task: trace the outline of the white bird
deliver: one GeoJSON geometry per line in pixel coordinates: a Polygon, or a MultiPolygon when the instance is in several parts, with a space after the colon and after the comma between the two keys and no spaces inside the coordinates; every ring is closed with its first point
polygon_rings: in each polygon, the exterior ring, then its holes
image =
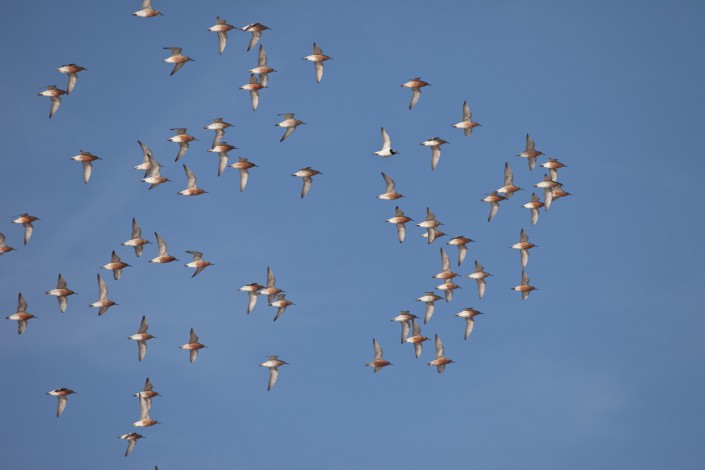
{"type": "Polygon", "coordinates": [[[375,155],[387,158],[398,153],[397,151],[391,148],[391,140],[388,134],[382,126],[381,130],[382,138],[382,149],[373,153],[375,155]]]}
{"type": "Polygon", "coordinates": [[[268,360],[260,364],[261,366],[269,368],[270,377],[268,383],[268,391],[271,390],[278,378],[278,367],[289,363],[287,363],[278,359],[278,355],[268,356],[268,360]]]}

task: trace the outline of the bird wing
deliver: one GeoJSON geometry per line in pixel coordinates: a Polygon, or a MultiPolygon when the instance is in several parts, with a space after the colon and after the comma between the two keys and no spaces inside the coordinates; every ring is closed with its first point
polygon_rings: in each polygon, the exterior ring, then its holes
{"type": "Polygon", "coordinates": [[[462,121],[468,121],[470,120],[472,115],[470,111],[470,109],[466,101],[465,101],[463,105],[463,110],[462,121]]]}
{"type": "Polygon", "coordinates": [[[60,289],[65,289],[67,286],[67,284],[65,280],[61,274],[59,274],[57,284],[57,288],[60,289]]]}
{"type": "Polygon", "coordinates": [[[410,110],[415,106],[419,99],[421,95],[421,89],[417,87],[413,88],[412,89],[412,95],[409,107],[410,110]]]}
{"type": "Polygon", "coordinates": [[[267,270],[267,286],[268,288],[273,287],[275,286],[276,280],[276,279],[270,267],[268,267],[267,270]]]}
{"type": "Polygon", "coordinates": [[[460,266],[464,260],[466,256],[468,250],[466,246],[464,245],[458,245],[459,254],[458,261],[458,266],[460,266]]]}
{"type": "Polygon", "coordinates": [[[422,343],[420,342],[418,343],[414,343],[415,355],[416,359],[417,358],[421,355],[422,351],[422,343]]]}
{"type": "Polygon", "coordinates": [[[267,56],[265,51],[262,44],[261,46],[260,44],[258,55],[258,67],[266,67],[267,65],[267,56]]]}
{"type": "Polygon", "coordinates": [[[486,288],[486,283],[485,279],[476,279],[478,287],[478,293],[480,300],[483,296],[486,288]]]}
{"type": "Polygon", "coordinates": [[[72,72],[68,74],[68,83],[66,93],[69,95],[74,88],[78,77],[76,73],[72,72]]]}
{"type": "Polygon", "coordinates": [[[383,353],[382,349],[376,340],[377,339],[373,339],[373,345],[375,353],[375,360],[382,359],[383,353]]]}
{"type": "MultiPolygon", "coordinates": [[[[257,109],[259,101],[259,91],[257,90],[250,90],[251,100],[251,106],[254,112],[257,109]]],[[[293,131],[294,128],[289,128],[293,131]]],[[[256,79],[255,77],[255,81],[256,83],[256,79]]]]}
{"type": "Polygon", "coordinates": [[[303,179],[303,185],[301,193],[301,198],[304,198],[308,192],[311,186],[312,182],[312,178],[309,176],[305,176],[301,179],[303,179]]]}
{"type": "Polygon", "coordinates": [[[256,44],[259,40],[261,36],[261,32],[259,31],[251,31],[252,36],[249,43],[247,51],[250,51],[256,44]]]}
{"type": "Polygon", "coordinates": [[[198,335],[195,332],[193,328],[191,328],[190,332],[190,336],[189,343],[197,343],[199,339],[198,335]]]}
{"type": "Polygon", "coordinates": [[[246,186],[248,181],[249,173],[248,169],[244,168],[240,168],[242,169],[239,169],[240,179],[240,191],[243,192],[246,186]]]}
{"type": "Polygon", "coordinates": [[[193,261],[202,261],[203,252],[193,251],[185,251],[189,254],[193,255],[193,261]]]}
{"type": "Polygon", "coordinates": [[[465,340],[468,338],[472,331],[474,327],[474,320],[475,319],[467,317],[469,318],[466,318],[466,325],[464,338],[465,340]]]}
{"type": "Polygon", "coordinates": [[[522,271],[522,274],[521,285],[529,285],[529,283],[530,281],[528,276],[525,271],[522,271]]]}
{"type": "Polygon", "coordinates": [[[108,289],[106,284],[102,278],[101,274],[97,274],[98,283],[99,287],[99,299],[102,300],[107,300],[108,293],[108,289]]]}
{"type": "Polygon", "coordinates": [[[67,304],[68,298],[65,296],[58,296],[57,299],[59,303],[61,313],[62,312],[63,314],[65,312],[67,308],[67,304]]]}
{"type": "Polygon", "coordinates": [[[289,127],[284,134],[280,140],[280,142],[283,142],[285,140],[295,131],[296,127],[289,127]]]}
{"type": "Polygon", "coordinates": [[[504,186],[508,186],[512,185],[513,179],[513,175],[512,171],[507,162],[505,162],[504,175],[504,186]]]}
{"type": "Polygon", "coordinates": [[[488,218],[488,222],[492,220],[495,216],[499,209],[499,204],[496,202],[490,202],[491,208],[490,213],[488,218]]]}
{"type": "Polygon", "coordinates": [[[385,193],[386,192],[387,193],[394,192],[395,184],[394,180],[383,172],[381,173],[385,181],[386,185],[385,193]]]}
{"type": "Polygon", "coordinates": [[[65,396],[59,396],[57,397],[58,401],[56,414],[57,418],[60,417],[64,410],[67,404],[67,397],[65,396]]]}
{"type": "Polygon", "coordinates": [[[249,293],[249,300],[248,305],[247,312],[249,315],[255,306],[257,299],[258,295],[256,292],[252,291],[250,292],[249,293]]]}
{"type": "Polygon", "coordinates": [[[26,313],[27,309],[27,304],[22,294],[20,293],[19,292],[18,298],[18,302],[17,313],[26,313]]]}
{"type": "Polygon", "coordinates": [[[183,166],[187,177],[187,188],[189,189],[193,189],[197,187],[196,182],[196,177],[194,173],[184,164],[183,166]]]}
{"type": "Polygon", "coordinates": [[[133,239],[140,238],[141,236],[141,229],[135,218],[133,218],[132,221],[132,231],[131,238],[133,239]]]}
{"type": "Polygon", "coordinates": [[[382,149],[383,152],[391,149],[391,140],[388,134],[382,126],[381,131],[383,144],[382,149]]]}
{"type": "Polygon", "coordinates": [[[433,146],[432,148],[431,146],[432,152],[432,170],[434,170],[438,163],[441,155],[441,150],[440,146],[433,146]]]}
{"type": "Polygon", "coordinates": [[[314,42],[313,47],[313,54],[316,55],[323,55],[323,52],[321,48],[314,42]]]}
{"type": "MultiPolygon", "coordinates": [[[[125,457],[127,457],[132,451],[136,445],[136,440],[128,440],[128,445],[125,453],[125,457]]],[[[149,0],[145,0],[146,2],[151,1],[149,0]]]]}
{"type": "Polygon", "coordinates": [[[402,243],[405,237],[406,229],[404,224],[398,223],[400,224],[396,224],[398,235],[399,242],[402,243]]]}
{"type": "Polygon", "coordinates": [[[527,132],[526,139],[526,151],[535,151],[535,145],[534,141],[530,138],[529,134],[527,132]]]}
{"type": "Polygon", "coordinates": [[[315,61],[314,64],[317,82],[320,82],[322,78],[324,69],[324,65],[323,62],[319,61],[315,61]]]}
{"type": "Polygon", "coordinates": [[[524,249],[522,249],[520,250],[521,258],[521,263],[522,269],[526,267],[526,265],[528,262],[528,258],[529,254],[528,250],[524,249]]]}
{"type": "Polygon", "coordinates": [[[441,258],[441,270],[442,272],[446,272],[450,271],[450,262],[448,257],[443,248],[441,246],[440,250],[441,258]]]}
{"type": "Polygon", "coordinates": [[[227,32],[225,31],[220,31],[217,33],[218,35],[219,53],[222,54],[226,45],[227,41],[227,32]]]}
{"type": "Polygon", "coordinates": [[[61,103],[61,100],[59,96],[54,96],[50,98],[52,102],[50,110],[50,118],[53,117],[53,116],[58,109],[61,103]]]}
{"type": "MultiPolygon", "coordinates": [[[[415,319],[412,319],[412,336],[416,336],[420,335],[421,329],[420,331],[420,326],[416,323],[415,319]]],[[[427,310],[428,308],[428,303],[426,303],[427,305],[427,310]]]]}
{"type": "Polygon", "coordinates": [[[436,333],[435,338],[436,358],[439,358],[444,357],[444,348],[441,339],[436,333]]]}
{"type": "Polygon", "coordinates": [[[192,349],[191,351],[190,349],[189,359],[190,363],[193,363],[196,359],[198,354],[198,350],[194,349],[192,349]]]}
{"type": "Polygon", "coordinates": [[[178,62],[180,63],[176,63],[171,73],[170,72],[170,76],[172,76],[181,68],[182,68],[185,63],[186,62],[178,62]]]}
{"type": "Polygon", "coordinates": [[[278,371],[277,367],[270,367],[269,369],[270,375],[268,385],[268,392],[273,387],[278,378],[278,371]]]}

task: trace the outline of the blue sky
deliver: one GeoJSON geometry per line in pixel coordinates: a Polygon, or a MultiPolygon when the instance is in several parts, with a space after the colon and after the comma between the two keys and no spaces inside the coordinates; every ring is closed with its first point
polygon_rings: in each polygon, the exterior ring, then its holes
{"type": "Polygon", "coordinates": [[[0,350],[5,406],[0,407],[0,462],[10,468],[202,468],[446,468],[469,465],[485,468],[700,468],[702,463],[705,325],[696,295],[705,281],[701,184],[705,68],[701,2],[444,2],[262,2],[258,3],[154,1],[165,17],[133,18],[140,1],[101,3],[71,0],[58,7],[47,0],[7,4],[0,19],[0,41],[7,65],[0,114],[5,155],[0,180],[0,230],[17,250],[0,258],[0,307],[6,316],[15,312],[17,293],[22,291],[36,319],[22,336],[10,320],[3,324],[0,350]],[[469,274],[476,258],[492,273],[484,299],[478,301],[474,282],[463,277],[451,303],[439,302],[424,335],[440,334],[452,363],[441,376],[425,364],[434,357],[430,341],[416,360],[410,345],[399,345],[399,326],[388,321],[401,310],[424,314],[417,297],[438,284],[439,246],[460,233],[476,240],[458,273],[469,274]],[[489,206],[479,199],[502,184],[504,162],[511,164],[517,185],[530,189],[543,175],[517,156],[529,131],[539,149],[569,165],[558,174],[572,197],[557,201],[532,228],[528,209],[529,189],[517,193],[488,225],[489,206]],[[207,32],[218,14],[236,27],[258,21],[272,28],[261,37],[274,72],[255,112],[242,86],[257,63],[256,51],[246,52],[249,34],[232,30],[223,56],[218,55],[216,34],[207,32]],[[429,246],[411,223],[401,246],[388,219],[396,203],[374,199],[384,188],[381,170],[395,179],[405,213],[420,222],[430,206],[449,235],[429,246]],[[233,169],[217,178],[217,156],[207,153],[213,134],[201,128],[220,115],[235,125],[223,139],[239,148],[229,154],[258,163],[243,194],[233,169]],[[260,298],[252,315],[246,316],[247,295],[236,289],[249,282],[264,282],[267,265],[295,304],[274,324],[275,311],[260,298]],[[154,400],[151,416],[162,424],[147,429],[132,455],[124,459],[125,442],[117,440],[139,417],[135,394],[148,376],[164,396],[154,400]],[[181,263],[150,265],[154,244],[139,258],[119,244],[129,238],[131,217],[137,218],[147,239],[157,230],[181,263]],[[49,99],[35,96],[46,85],[66,86],[66,77],[53,70],[72,61],[87,68],[52,120],[48,120],[49,99]],[[526,269],[537,290],[525,302],[511,289],[522,277],[518,252],[509,249],[524,227],[536,245],[526,269]],[[148,192],[133,167],[142,159],[137,139],[150,146],[171,182],[148,192]],[[87,305],[97,299],[96,272],[103,274],[116,305],[100,318],[87,305]],[[75,292],[64,315],[45,291],[52,288],[60,271],[75,292]],[[144,363],[137,363],[137,346],[125,338],[135,332],[146,314],[153,334],[144,363]],[[100,156],[89,184],[83,184],[80,165],[68,159],[82,148],[100,156]],[[317,85],[313,65],[303,60],[315,41],[332,58],[317,85]],[[464,99],[483,126],[468,138],[450,125],[460,120],[464,99]],[[257,365],[272,353],[287,361],[273,390],[267,393],[267,371],[257,365]],[[206,195],[188,199],[174,194],[186,186],[181,162],[193,169],[206,195]],[[176,165],[177,145],[166,141],[179,126],[199,139],[176,165]],[[163,46],[178,46],[193,59],[171,78],[163,46]],[[464,321],[452,315],[470,305],[484,312],[469,340],[463,342],[464,321]],[[410,92],[398,85],[418,75],[430,83],[414,110],[408,111],[410,92]],[[207,346],[194,365],[180,349],[192,327],[207,346]],[[22,246],[22,228],[9,222],[23,211],[40,217],[29,245],[22,246]],[[375,337],[393,365],[377,374],[362,366],[373,358],[371,338],[375,337]],[[301,180],[289,175],[305,165],[321,171],[304,201],[299,198],[301,180]],[[215,265],[192,280],[185,250],[199,250],[215,265]],[[277,114],[290,112],[306,123],[282,144],[277,114]],[[56,400],[44,393],[59,386],[77,390],[60,419],[54,417],[56,400]],[[98,267],[108,262],[113,248],[130,264],[119,282],[98,267]],[[430,171],[430,150],[417,144],[433,136],[448,140],[436,171],[430,171]],[[385,161],[371,154],[380,148],[379,126],[385,126],[399,155],[385,161]]]}

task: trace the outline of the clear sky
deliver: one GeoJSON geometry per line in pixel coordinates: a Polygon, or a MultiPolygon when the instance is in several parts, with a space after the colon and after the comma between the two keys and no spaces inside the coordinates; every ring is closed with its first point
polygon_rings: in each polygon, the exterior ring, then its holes
{"type": "Polygon", "coordinates": [[[449,2],[197,2],[154,0],[164,16],[144,20],[131,16],[141,2],[65,1],[7,2],[0,17],[0,45],[6,65],[2,89],[3,168],[0,174],[0,230],[18,251],[0,257],[0,311],[14,314],[20,291],[37,318],[18,336],[15,323],[3,319],[0,346],[3,404],[0,408],[0,465],[4,468],[198,469],[396,468],[687,469],[703,468],[705,320],[698,295],[705,281],[702,196],[705,63],[702,2],[453,1],[449,2]],[[424,335],[440,334],[452,363],[441,376],[425,364],[434,357],[431,341],[417,360],[410,345],[399,345],[399,325],[388,321],[402,309],[423,316],[419,295],[439,284],[439,246],[460,233],[475,239],[464,265],[456,269],[457,249],[446,246],[461,286],[451,303],[439,302],[424,335]],[[558,201],[531,227],[529,211],[521,207],[544,173],[517,157],[528,131],[541,151],[568,164],[558,175],[572,196],[558,201]],[[257,51],[245,52],[250,34],[233,30],[223,55],[218,54],[216,33],[207,32],[218,14],[237,27],[258,21],[270,27],[261,40],[275,69],[254,113],[243,85],[257,62],[257,51]],[[402,209],[418,223],[430,206],[449,235],[429,246],[412,223],[401,246],[390,223],[396,202],[374,199],[384,188],[381,170],[396,180],[402,209]],[[223,139],[239,148],[229,154],[256,162],[245,193],[239,193],[236,170],[217,176],[217,156],[206,152],[214,134],[202,128],[219,115],[234,124],[223,139]],[[151,416],[163,423],[140,431],[146,436],[127,459],[118,435],[131,432],[140,410],[132,396],[148,377],[163,396],[154,400],[151,416]],[[251,316],[246,315],[247,295],[236,288],[264,280],[269,265],[294,305],[274,324],[275,309],[260,298],[251,316]],[[129,238],[134,216],[151,242],[158,231],[180,262],[153,266],[154,243],[138,258],[120,243],[129,238]],[[54,69],[71,61],[88,68],[50,121],[50,99],[36,96],[49,83],[65,88],[67,78],[54,69]],[[523,227],[536,245],[526,270],[537,290],[525,302],[511,289],[522,277],[518,252],[510,249],[523,227]],[[171,182],[149,191],[133,167],[142,161],[137,139],[150,146],[171,182]],[[521,191],[502,205],[491,224],[483,195],[501,186],[505,161],[510,163],[521,191]],[[137,362],[137,346],[126,337],[136,332],[142,315],[147,315],[152,335],[144,363],[137,362]],[[104,276],[116,305],[100,318],[88,304],[97,299],[97,272],[104,276]],[[46,291],[54,287],[59,272],[75,292],[64,315],[46,291]],[[317,85],[312,64],[303,60],[315,41],[332,58],[317,85]],[[175,195],[186,183],[181,163],[187,163],[208,193],[191,199],[175,195]],[[179,146],[166,140],[181,126],[198,139],[178,164],[173,162],[179,146]],[[267,393],[268,372],[258,364],[274,353],[287,361],[273,390],[267,393]],[[193,59],[171,78],[163,46],[178,46],[193,59]],[[81,165],[68,159],[83,149],[100,156],[88,185],[82,182],[81,165]],[[468,275],[476,258],[492,274],[482,301],[468,275]],[[469,138],[450,125],[460,120],[464,99],[481,125],[469,138]],[[278,113],[292,113],[307,123],[281,144],[278,113]],[[22,228],[10,222],[24,211],[40,217],[29,245],[22,246],[22,228]],[[289,175],[307,165],[321,171],[305,200],[299,198],[301,180],[289,175]],[[200,250],[214,265],[192,280],[185,250],[200,250]],[[181,346],[192,327],[207,346],[192,365],[181,346]],[[430,172],[430,150],[418,144],[434,135],[447,139],[438,168],[430,172]],[[414,110],[408,111],[410,92],[399,85],[417,75],[429,82],[414,110]],[[60,386],[77,390],[60,419],[55,418],[56,399],[44,393],[60,386]],[[471,306],[483,311],[469,340],[463,341],[464,321],[452,315],[471,306]],[[372,337],[379,341],[391,366],[376,374],[362,365],[373,358],[372,337]],[[114,249],[130,264],[119,281],[101,269],[114,249]],[[385,126],[399,155],[387,160],[371,155],[381,147],[379,127],[385,126]]]}

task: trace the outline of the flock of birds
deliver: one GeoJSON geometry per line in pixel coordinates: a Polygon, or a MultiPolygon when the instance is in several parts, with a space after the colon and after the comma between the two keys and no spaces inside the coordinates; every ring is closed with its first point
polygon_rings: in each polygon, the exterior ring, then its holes
{"type": "MultiPolygon", "coordinates": [[[[566,166],[553,157],[539,165],[550,172],[533,186],[543,191],[543,202],[535,192],[523,207],[530,209],[532,226],[537,223],[541,206],[548,211],[553,201],[569,195],[558,181],[558,170],[566,166]]],[[[228,165],[228,152],[237,148],[223,141],[226,129],[233,125],[217,118],[203,128],[216,132],[209,151],[219,155],[218,176],[228,167],[239,170],[239,191],[245,191],[250,169],[258,166],[241,156],[236,163],[228,165]]],[[[268,266],[265,285],[254,282],[238,288],[248,294],[247,315],[252,312],[260,296],[267,296],[268,305],[277,308],[274,320],[278,320],[293,303],[277,285],[273,271],[268,266]]],[[[451,261],[442,246],[440,250],[441,270],[432,277],[443,282],[434,289],[443,293],[443,297],[431,289],[415,300],[425,304],[424,324],[428,324],[434,312],[435,302],[443,298],[449,303],[459,285],[452,281],[460,275],[451,271],[451,261]]],[[[267,57],[264,47],[260,44],[257,67],[251,69],[249,82],[240,88],[250,92],[252,110],[257,110],[260,90],[267,88],[268,74],[276,71],[267,65],[267,57]]],[[[416,359],[422,354],[422,343],[430,339],[422,335],[418,317],[408,311],[402,311],[390,321],[401,323],[401,343],[413,344],[416,359]]],[[[54,116],[61,103],[61,96],[71,94],[75,89],[79,73],[88,69],[75,64],[67,64],[56,70],[69,76],[65,91],[54,85],[49,86],[39,95],[51,98],[50,119],[54,116]]],[[[521,283],[513,288],[525,300],[536,287],[531,285],[526,270],[530,250],[536,246],[530,242],[527,232],[522,228],[517,242],[510,247],[520,252],[521,283]]],[[[133,168],[145,172],[142,180],[151,190],[170,180],[160,174],[162,167],[148,146],[138,140],[142,152],[143,162],[133,168]]],[[[489,222],[497,215],[500,204],[522,189],[514,184],[512,169],[505,162],[503,185],[481,199],[490,204],[489,222]]],[[[140,419],[132,425],[141,428],[159,424],[150,415],[152,399],[159,396],[148,377],[144,388],[133,395],[139,399],[140,419]]],[[[415,225],[425,230],[424,236],[429,244],[446,235],[439,229],[442,224],[428,207],[425,219],[415,225]]],[[[137,332],[128,338],[138,344],[138,361],[144,360],[148,341],[154,338],[148,331],[147,317],[143,316],[137,332]]],[[[20,292],[16,312],[6,318],[18,322],[18,334],[24,333],[33,315],[27,311],[27,303],[20,292]]],[[[141,257],[145,247],[150,241],[142,237],[141,227],[133,217],[131,238],[121,244],[133,248],[136,257],[141,257]]],[[[60,273],[56,287],[47,291],[47,295],[56,296],[62,313],[66,311],[69,297],[74,294],[60,273]]],[[[116,303],[108,298],[108,286],[98,273],[98,300],[90,305],[103,315],[116,303]]],[[[179,161],[189,149],[189,143],[196,140],[185,128],[175,128],[175,135],[167,140],[180,145],[174,161],[179,161]]],[[[407,223],[413,220],[397,205],[393,216],[385,221],[396,226],[398,242],[404,243],[407,223]]],[[[312,54],[303,58],[314,63],[316,82],[322,81],[325,61],[331,60],[315,42],[312,54]]],[[[483,297],[490,274],[476,259],[473,272],[465,276],[477,282],[479,300],[483,297]]],[[[207,30],[218,34],[218,54],[223,53],[227,43],[227,32],[236,28],[217,16],[216,24],[207,30]]],[[[435,334],[435,358],[427,363],[441,373],[453,360],[446,358],[441,338],[435,334]]],[[[451,125],[461,130],[469,137],[480,124],[473,121],[470,107],[464,101],[461,121],[451,125]]],[[[206,193],[197,183],[196,175],[184,164],[187,188],[177,192],[181,196],[197,196],[206,193]]],[[[536,150],[534,142],[527,133],[525,147],[517,156],[528,160],[529,169],[534,170],[538,158],[545,154],[536,150]]],[[[89,183],[93,163],[101,158],[83,150],[71,159],[82,163],[84,183],[89,183]]],[[[269,369],[268,391],[272,389],[278,377],[279,367],[288,364],[273,355],[259,365],[269,369]]],[[[180,47],[164,47],[172,53],[164,62],[174,64],[170,75],[174,75],[191,59],[183,54],[180,47]]],[[[401,84],[412,92],[409,110],[413,109],[421,97],[421,90],[430,84],[417,77],[401,84]]],[[[309,166],[292,173],[303,181],[300,197],[304,198],[309,192],[313,177],[322,173],[309,166]]],[[[433,137],[419,144],[431,148],[431,170],[435,169],[440,160],[441,148],[447,141],[439,137],[433,137]]],[[[286,130],[280,141],[287,140],[302,122],[293,113],[285,113],[277,126],[286,130]]],[[[170,263],[178,260],[168,253],[167,244],[155,231],[157,254],[149,263],[170,263]]],[[[179,348],[189,351],[189,361],[193,363],[204,346],[195,331],[191,328],[188,342],[179,348]]],[[[458,248],[457,266],[462,266],[472,239],[461,235],[450,239],[447,244],[458,248]]],[[[29,243],[37,217],[24,212],[11,222],[24,226],[24,245],[29,243]]],[[[198,251],[186,251],[193,259],[184,266],[195,269],[192,278],[213,264],[198,251]]],[[[114,280],[120,280],[123,269],[131,267],[113,250],[111,260],[101,268],[112,271],[114,280]]],[[[253,49],[268,28],[260,23],[252,23],[238,29],[252,34],[247,50],[253,49]]],[[[386,189],[376,197],[382,200],[396,200],[405,197],[396,191],[396,182],[382,171],[386,189]]],[[[455,315],[466,320],[464,339],[468,339],[474,327],[475,317],[483,313],[473,308],[464,308],[455,315]]],[[[389,365],[377,340],[373,339],[374,359],[366,364],[377,372],[389,365]]],[[[67,404],[67,397],[77,392],[61,387],[46,393],[58,398],[56,417],[61,416],[67,404]]],[[[388,158],[399,153],[392,148],[390,135],[382,127],[382,148],[373,155],[388,158]]],[[[152,0],[142,0],[142,9],[132,14],[141,18],[152,18],[162,14],[152,7],[152,0]]],[[[129,455],[142,435],[132,431],[118,437],[129,442],[124,456],[129,455]]],[[[6,243],[5,235],[0,232],[0,256],[15,249],[6,243]]]]}

